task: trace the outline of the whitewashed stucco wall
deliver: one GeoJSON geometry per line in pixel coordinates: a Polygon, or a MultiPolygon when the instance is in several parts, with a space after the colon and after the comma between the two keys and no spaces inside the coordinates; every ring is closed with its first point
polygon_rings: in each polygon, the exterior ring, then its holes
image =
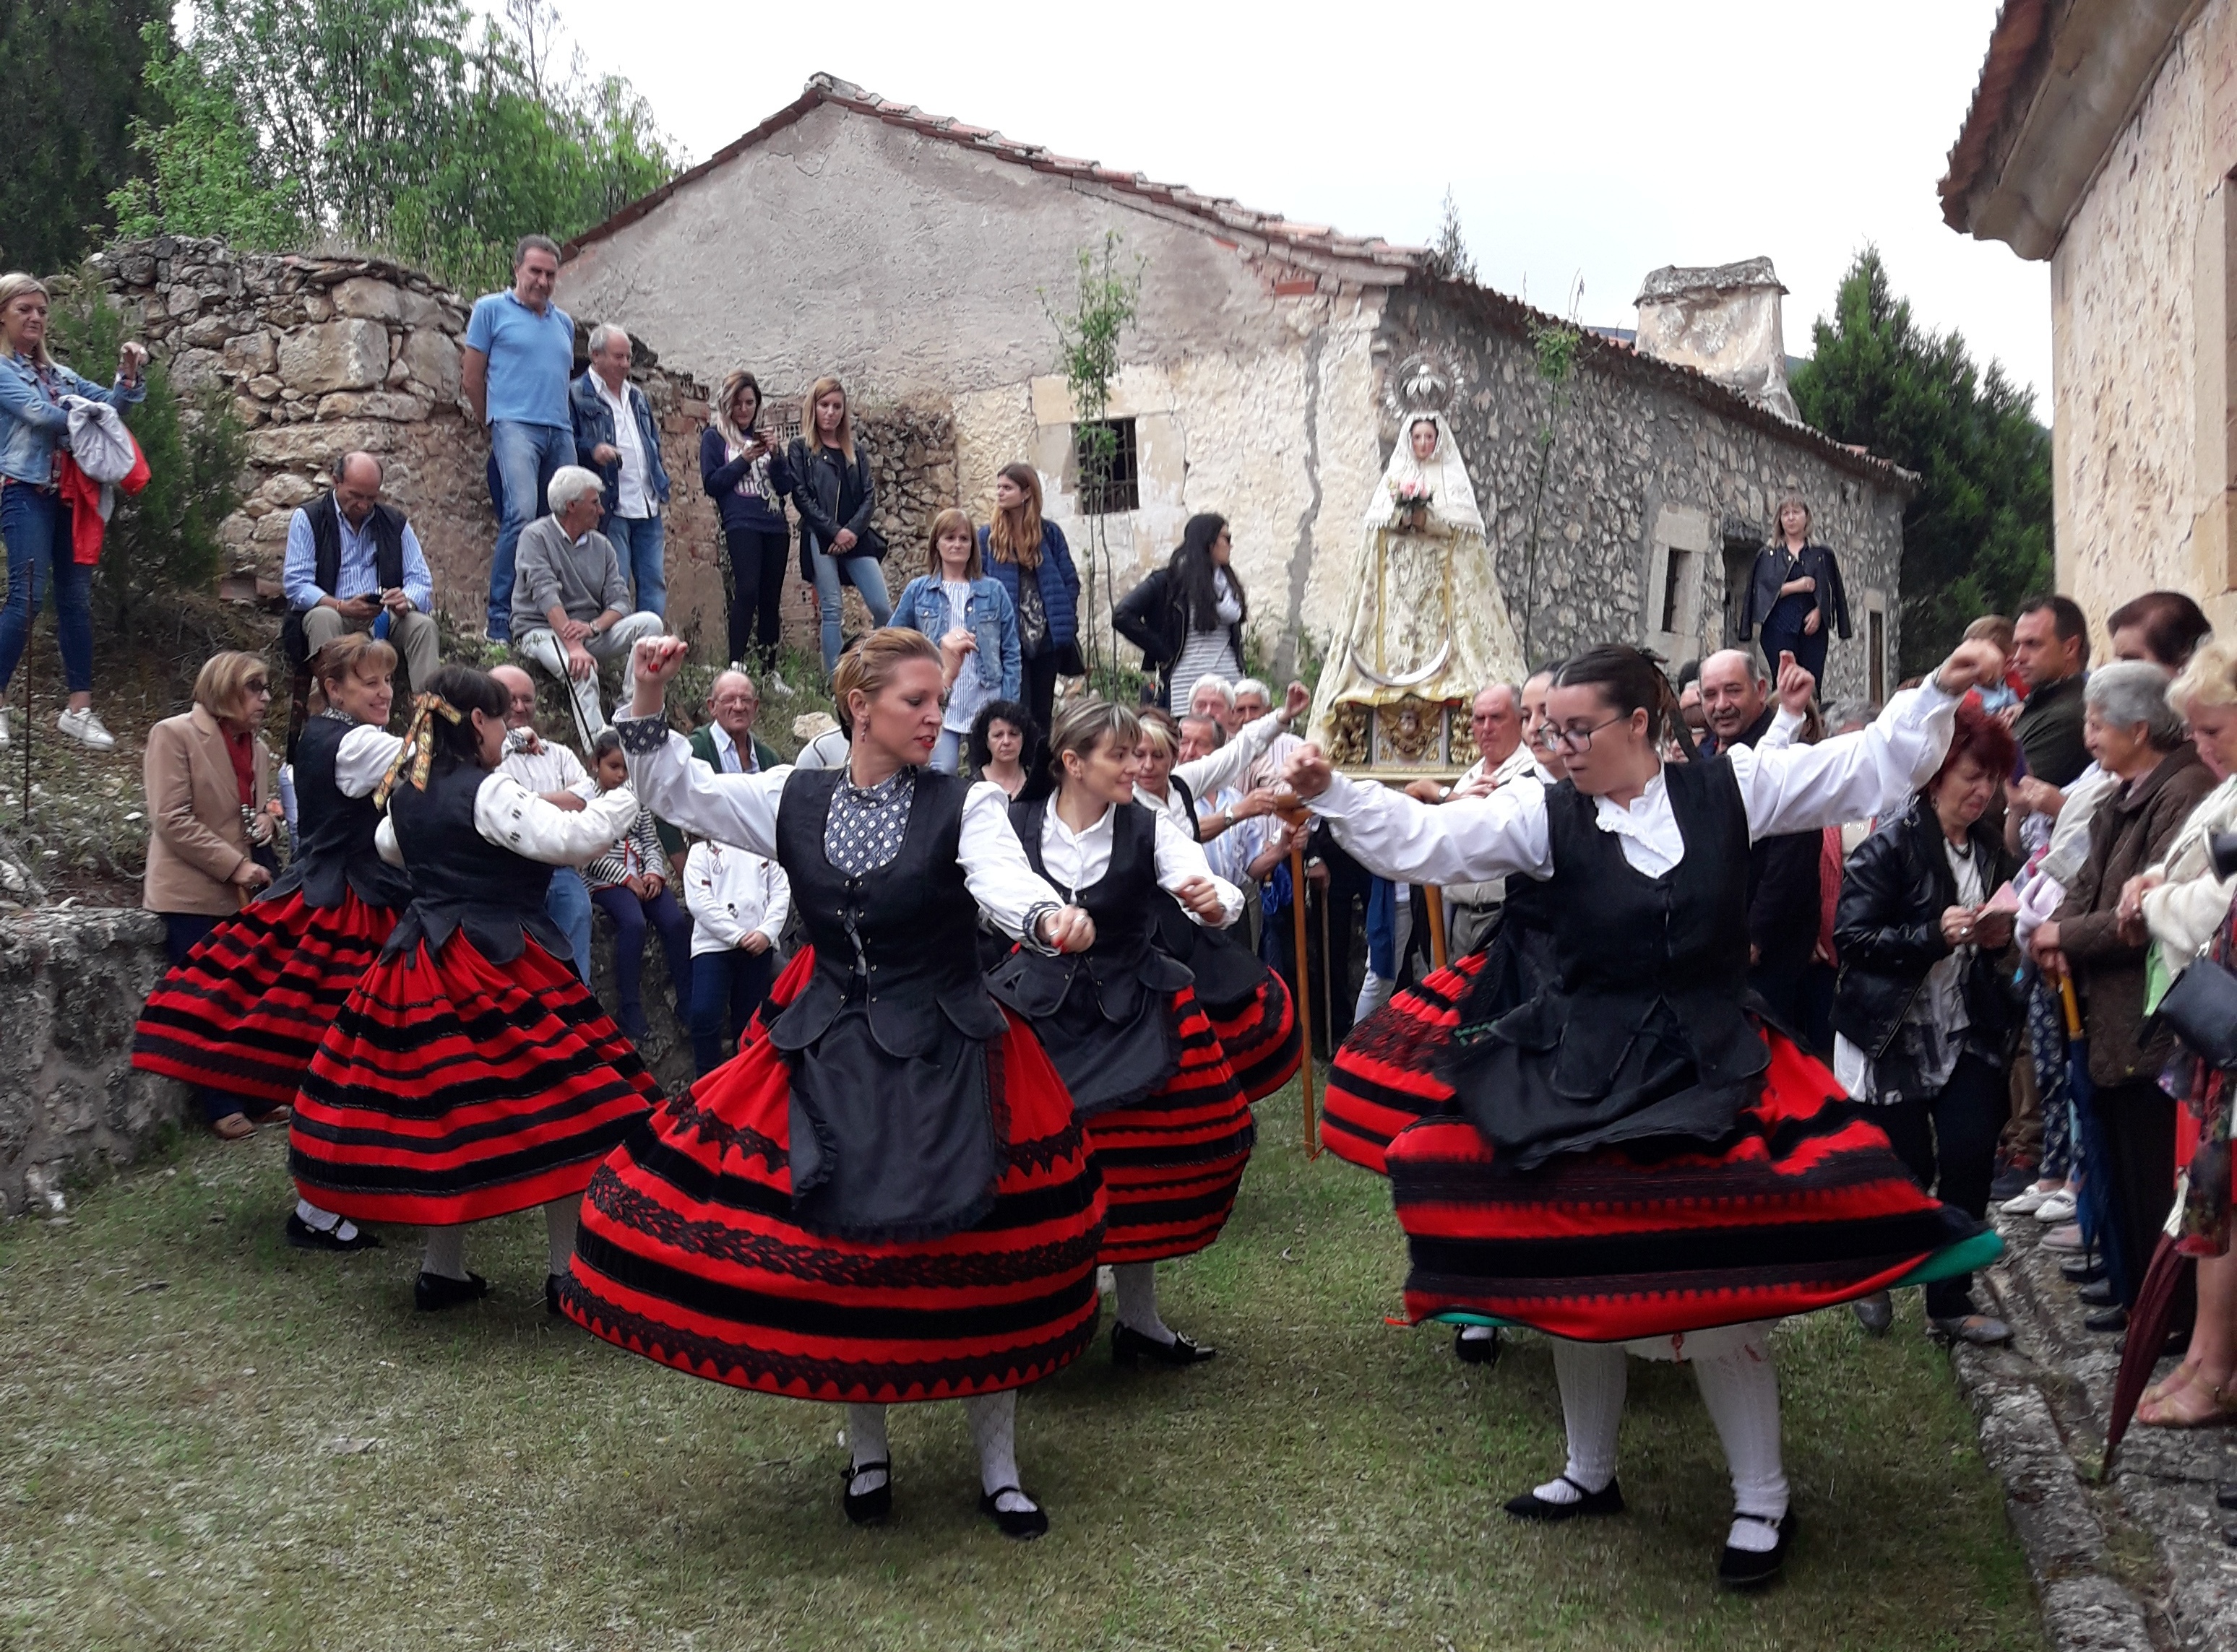
{"type": "Polygon", "coordinates": [[[2099,629],[2108,609],[2148,588],[2171,588],[2196,596],[2221,629],[2237,621],[2227,530],[2230,238],[2234,222],[2227,174],[2237,163],[2237,99],[2231,69],[2237,49],[2237,0],[2210,0],[2177,43],[2135,115],[2115,141],[2052,258],[2056,532],[2060,587],[2078,600],[2099,629]]]}

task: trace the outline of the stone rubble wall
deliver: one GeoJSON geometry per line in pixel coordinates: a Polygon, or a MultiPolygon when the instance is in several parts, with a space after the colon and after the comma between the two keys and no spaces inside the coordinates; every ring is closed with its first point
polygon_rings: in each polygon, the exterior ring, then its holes
{"type": "MultiPolygon", "coordinates": [[[[389,497],[407,512],[427,554],[440,610],[464,632],[480,630],[497,523],[486,482],[487,436],[472,420],[461,391],[462,351],[471,301],[419,271],[373,257],[238,253],[219,240],[165,236],[109,247],[93,263],[129,333],[148,343],[184,398],[222,386],[246,433],[241,506],[223,528],[234,559],[228,589],[276,600],[290,517],[326,486],[325,469],[338,452],[363,448],[383,459],[389,497]]],[[[664,368],[645,340],[637,339],[633,375],[651,405],[672,486],[666,543],[670,621],[711,659],[728,652],[719,517],[699,482],[699,438],[708,419],[708,388],[690,376],[664,368]]],[[[861,410],[857,426],[871,453],[880,500],[875,519],[896,552],[888,576],[895,589],[921,567],[925,529],[956,491],[954,421],[945,407],[926,405],[861,410]]],[[[812,605],[804,585],[789,580],[784,603],[789,641],[813,647],[812,605]]],[[[577,315],[579,357],[597,316],[577,315]]]]}
{"type": "MultiPolygon", "coordinates": [[[[69,1190],[140,1157],[179,1126],[201,1129],[199,1109],[188,1085],[135,1070],[129,1065],[133,1029],[145,998],[168,971],[162,919],[135,909],[63,906],[0,918],[0,1070],[9,1076],[0,1083],[0,1218],[62,1214],[69,1190]]],[[[673,1012],[674,995],[659,945],[648,945],[641,985],[650,1028],[640,1050],[665,1090],[678,1095],[694,1076],[687,1030],[673,1012]]],[[[612,926],[601,916],[593,924],[592,986],[602,1004],[617,1004],[612,926]]]]}

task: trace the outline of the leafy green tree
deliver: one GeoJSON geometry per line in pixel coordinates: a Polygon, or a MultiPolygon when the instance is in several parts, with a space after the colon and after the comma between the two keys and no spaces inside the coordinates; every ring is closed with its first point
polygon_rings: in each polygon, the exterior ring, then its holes
{"type": "Polygon", "coordinates": [[[10,0],[0,5],[0,128],[10,135],[8,164],[0,169],[0,256],[8,267],[44,273],[71,267],[105,234],[108,195],[131,169],[134,122],[148,115],[155,95],[142,76],[150,41],[166,39],[170,6],[166,0],[10,0]]]}
{"type": "Polygon", "coordinates": [[[234,0],[201,10],[190,45],[150,70],[162,79],[175,117],[140,135],[150,181],[124,194],[124,219],[135,230],[223,234],[252,245],[330,237],[425,265],[464,286],[503,285],[517,237],[532,231],[566,237],[672,177],[679,163],[644,102],[623,79],[590,79],[578,59],[554,67],[558,16],[544,0],[509,0],[503,19],[483,22],[461,0],[234,0]]]}
{"type": "Polygon", "coordinates": [[[1919,474],[1922,484],[1904,512],[1902,567],[1902,670],[1923,671],[1945,655],[1971,620],[1992,610],[2010,614],[2025,596],[2050,589],[2053,575],[2051,451],[2049,433],[2033,418],[2031,392],[2011,382],[1996,361],[1980,372],[1959,332],[1936,334],[1916,322],[1908,301],[1895,296],[1877,248],[1864,248],[1838,289],[1833,316],[1813,326],[1814,358],[1798,371],[1791,386],[1804,418],[1838,440],[1861,445],[1919,474]]]}

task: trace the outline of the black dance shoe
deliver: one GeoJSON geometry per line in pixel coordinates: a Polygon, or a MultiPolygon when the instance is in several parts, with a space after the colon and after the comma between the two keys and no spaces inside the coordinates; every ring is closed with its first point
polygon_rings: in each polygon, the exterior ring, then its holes
{"type": "Polygon", "coordinates": [[[285,1225],[285,1241],[293,1248],[350,1254],[381,1247],[381,1241],[378,1236],[360,1226],[353,1237],[343,1240],[339,1232],[341,1223],[338,1221],[333,1227],[322,1230],[310,1227],[298,1214],[290,1213],[285,1225]]]}
{"type": "Polygon", "coordinates": [[[1723,1550],[1718,1570],[1718,1581],[1726,1587],[1741,1590],[1766,1585],[1781,1573],[1797,1524],[1792,1510],[1777,1521],[1744,1514],[1735,1517],[1772,1528],[1778,1535],[1774,1548],[1762,1552],[1738,1549],[1728,1544],[1723,1550]]]}
{"type": "Polygon", "coordinates": [[[558,1274],[548,1274],[544,1286],[544,1302],[547,1313],[554,1318],[564,1317],[560,1297],[560,1288],[564,1276],[558,1274]]]}
{"type": "Polygon", "coordinates": [[[1499,1328],[1464,1326],[1455,1333],[1455,1355],[1462,1363],[1488,1366],[1496,1363],[1503,1348],[1499,1328]]]}
{"type": "Polygon", "coordinates": [[[1133,1369],[1143,1362],[1177,1367],[1191,1366],[1214,1359],[1217,1350],[1209,1346],[1198,1344],[1187,1337],[1176,1333],[1171,1343],[1164,1343],[1121,1324],[1114,1324],[1112,1338],[1112,1353],[1114,1365],[1133,1369]]]}
{"type": "Polygon", "coordinates": [[[438,1312],[460,1304],[481,1300],[489,1294],[491,1288],[488,1280],[471,1272],[464,1280],[422,1272],[416,1277],[413,1302],[417,1312],[438,1312]]]}
{"type": "Polygon", "coordinates": [[[2061,1265],[2062,1277],[2070,1283],[2077,1285],[2093,1284],[2107,1278],[2108,1270],[2102,1259],[2092,1256],[2085,1256],[2061,1265]]]}
{"type": "Polygon", "coordinates": [[[2125,1331],[2128,1324],[2128,1315],[2126,1308],[2115,1306],[2085,1316],[2083,1322],[2085,1328],[2093,1333],[2109,1333],[2125,1331]]]}
{"type": "Polygon", "coordinates": [[[891,1514],[893,1479],[889,1460],[852,1465],[842,1472],[842,1506],[848,1520],[858,1527],[882,1524],[891,1514]],[[882,1471],[885,1477],[877,1487],[858,1495],[851,1490],[854,1481],[862,1474],[882,1471]]]}
{"type": "Polygon", "coordinates": [[[1560,1503],[1541,1499],[1534,1490],[1511,1499],[1503,1506],[1509,1516],[1521,1520],[1554,1523],[1581,1517],[1616,1515],[1624,1512],[1626,1506],[1618,1480],[1612,1480],[1599,1491],[1589,1491],[1565,1475],[1559,1478],[1581,1494],[1576,1501],[1560,1503]]]}
{"type": "Polygon", "coordinates": [[[1050,1527],[1046,1511],[1037,1505],[1026,1510],[1004,1510],[999,1507],[999,1497],[1008,1493],[1026,1496],[1017,1485],[1008,1485],[981,1496],[980,1511],[993,1520],[1005,1537],[1018,1541],[1031,1541],[1046,1534],[1050,1527]]]}

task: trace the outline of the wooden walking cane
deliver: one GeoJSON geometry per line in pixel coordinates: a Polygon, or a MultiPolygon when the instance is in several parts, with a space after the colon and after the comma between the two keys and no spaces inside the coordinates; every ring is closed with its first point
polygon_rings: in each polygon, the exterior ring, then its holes
{"type": "MultiPolygon", "coordinates": [[[[1295,1007],[1302,1040],[1303,1057],[1299,1070],[1303,1105],[1304,1143],[1309,1162],[1318,1157],[1323,1150],[1317,1133],[1317,1114],[1313,1063],[1313,1031],[1310,1010],[1310,990],[1305,899],[1307,889],[1304,848],[1306,833],[1299,829],[1290,846],[1290,865],[1292,875],[1295,955],[1298,964],[1295,1007]]],[[[1310,817],[1302,805],[1292,803],[1277,809],[1282,819],[1294,827],[1302,826],[1310,817]]]]}
{"type": "Polygon", "coordinates": [[[1448,966],[1448,947],[1441,889],[1435,885],[1423,885],[1427,920],[1430,929],[1429,949],[1433,970],[1442,971],[1448,966]]]}

